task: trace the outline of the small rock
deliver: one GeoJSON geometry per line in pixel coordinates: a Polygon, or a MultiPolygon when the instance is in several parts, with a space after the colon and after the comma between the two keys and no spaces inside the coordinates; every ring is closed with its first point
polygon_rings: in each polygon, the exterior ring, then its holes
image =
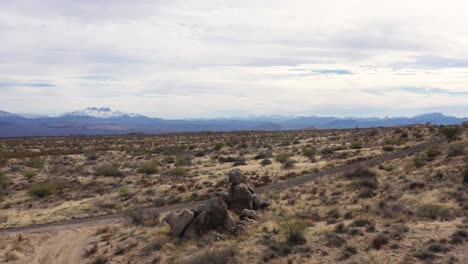
{"type": "Polygon", "coordinates": [[[240,214],[240,217],[241,219],[246,218],[254,219],[254,220],[258,219],[258,215],[257,214],[254,210],[245,209],[244,208],[240,214]]]}

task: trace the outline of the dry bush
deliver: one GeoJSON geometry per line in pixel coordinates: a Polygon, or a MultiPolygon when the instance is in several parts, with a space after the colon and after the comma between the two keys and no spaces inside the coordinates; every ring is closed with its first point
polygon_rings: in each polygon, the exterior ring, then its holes
{"type": "Polygon", "coordinates": [[[100,176],[111,177],[123,177],[123,172],[121,172],[117,166],[113,165],[106,164],[95,168],[95,171],[96,175],[100,176]]]}
{"type": "Polygon", "coordinates": [[[290,157],[294,156],[290,153],[283,152],[285,153],[279,153],[275,155],[275,160],[278,162],[283,164],[287,162],[288,160],[289,162],[290,157]]]}
{"type": "Polygon", "coordinates": [[[38,183],[32,184],[28,192],[29,195],[38,198],[42,198],[55,194],[60,191],[63,187],[62,184],[55,182],[46,182],[42,183],[38,183]]]}
{"type": "Polygon", "coordinates": [[[448,207],[442,204],[434,203],[427,203],[421,205],[417,207],[416,213],[419,217],[423,218],[432,219],[434,220],[439,219],[443,220],[449,218],[450,216],[450,211],[448,207]]]}
{"type": "Polygon", "coordinates": [[[34,158],[29,158],[25,163],[26,166],[32,168],[38,169],[42,169],[43,168],[45,163],[44,159],[43,159],[39,157],[32,157],[34,158]]]}
{"type": "Polygon", "coordinates": [[[465,155],[465,146],[462,144],[453,144],[449,146],[448,150],[447,157],[452,157],[461,156],[465,155]]]}
{"type": "Polygon", "coordinates": [[[206,249],[192,257],[187,263],[192,264],[226,264],[235,263],[237,262],[235,258],[236,253],[233,249],[227,248],[219,248],[211,247],[207,249],[206,249]]]}
{"type": "Polygon", "coordinates": [[[158,164],[157,163],[153,161],[149,161],[149,162],[144,163],[138,168],[137,172],[143,174],[150,175],[155,174],[159,172],[158,164]]]}
{"type": "Polygon", "coordinates": [[[371,246],[375,249],[379,249],[384,245],[388,244],[389,243],[389,239],[388,236],[382,233],[379,233],[373,238],[371,242],[371,246]]]}
{"type": "Polygon", "coordinates": [[[137,208],[128,210],[124,213],[124,217],[128,220],[128,222],[135,225],[146,226],[154,226],[160,223],[160,214],[154,210],[150,209],[137,208]]]}
{"type": "Polygon", "coordinates": [[[172,176],[185,176],[189,170],[188,168],[182,167],[176,167],[174,168],[169,170],[167,173],[172,176]]]}
{"type": "Polygon", "coordinates": [[[430,145],[426,150],[426,155],[429,160],[431,160],[435,158],[436,157],[441,154],[441,152],[439,146],[435,145],[430,145]]]}
{"type": "Polygon", "coordinates": [[[287,221],[281,224],[281,228],[285,236],[286,243],[292,245],[299,245],[304,244],[308,241],[307,240],[305,236],[305,232],[307,227],[305,223],[301,221],[297,220],[287,220],[287,221]]]}

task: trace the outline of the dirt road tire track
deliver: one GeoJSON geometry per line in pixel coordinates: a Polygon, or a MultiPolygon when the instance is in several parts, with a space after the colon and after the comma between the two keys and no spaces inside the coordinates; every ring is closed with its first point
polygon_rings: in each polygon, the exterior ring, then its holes
{"type": "MultiPolygon", "coordinates": [[[[443,139],[435,139],[430,141],[399,151],[386,155],[377,157],[364,161],[325,170],[320,172],[291,179],[257,188],[256,193],[263,194],[278,191],[299,185],[328,176],[351,171],[360,166],[374,166],[393,159],[410,156],[427,148],[429,145],[443,142],[443,139]]],[[[124,216],[121,214],[117,214],[70,220],[60,222],[41,224],[30,226],[6,228],[0,229],[0,233],[26,233],[51,232],[66,229],[70,229],[91,226],[99,226],[113,224],[123,220],[124,216]]],[[[206,201],[197,201],[184,204],[178,204],[164,207],[152,208],[148,208],[145,210],[152,210],[159,213],[163,213],[186,208],[193,208],[206,202],[206,201]]]]}

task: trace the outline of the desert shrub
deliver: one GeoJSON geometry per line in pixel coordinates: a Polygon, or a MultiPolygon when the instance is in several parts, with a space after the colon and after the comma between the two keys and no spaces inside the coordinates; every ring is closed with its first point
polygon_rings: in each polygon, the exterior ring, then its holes
{"type": "Polygon", "coordinates": [[[351,149],[362,149],[362,143],[358,142],[353,142],[351,145],[351,149]]]}
{"type": "Polygon", "coordinates": [[[177,167],[170,169],[168,172],[169,175],[174,176],[185,176],[187,174],[188,170],[188,168],[182,167],[177,167]]]}
{"type": "Polygon", "coordinates": [[[192,166],[192,162],[190,158],[188,157],[180,157],[182,158],[178,158],[175,162],[175,166],[178,167],[187,167],[192,166]]]}
{"type": "Polygon", "coordinates": [[[340,247],[345,244],[346,244],[346,240],[342,237],[332,232],[329,232],[325,234],[325,245],[329,247],[340,247]]]}
{"type": "Polygon", "coordinates": [[[304,222],[297,220],[287,220],[287,221],[281,224],[281,228],[283,231],[285,236],[286,242],[287,243],[293,245],[300,245],[305,244],[307,240],[305,236],[306,226],[304,222]]]}
{"type": "Polygon", "coordinates": [[[284,163],[283,164],[283,168],[286,169],[291,169],[295,167],[296,161],[294,160],[290,160],[292,159],[289,160],[284,163]]]}
{"type": "Polygon", "coordinates": [[[445,219],[449,217],[450,209],[445,206],[441,204],[435,203],[427,203],[419,206],[418,207],[416,213],[419,217],[436,220],[434,219],[445,219]]]}
{"type": "Polygon", "coordinates": [[[346,246],[342,252],[341,260],[342,258],[342,260],[347,259],[352,256],[356,254],[357,254],[357,249],[355,247],[351,246],[346,246]]]}
{"type": "Polygon", "coordinates": [[[119,196],[122,198],[128,198],[130,196],[131,192],[129,187],[127,186],[121,186],[118,190],[119,196]]]}
{"type": "Polygon", "coordinates": [[[187,263],[192,264],[224,264],[231,263],[235,262],[235,256],[236,254],[234,250],[229,248],[219,248],[211,247],[204,250],[197,254],[188,261],[187,263]]]}
{"type": "Polygon", "coordinates": [[[36,176],[36,172],[31,170],[29,171],[27,171],[24,176],[25,178],[30,179],[31,179],[36,176]]]}
{"type": "Polygon", "coordinates": [[[427,158],[431,160],[432,159],[441,154],[441,152],[438,146],[436,145],[430,145],[426,150],[426,154],[427,158]]]}
{"type": "Polygon", "coordinates": [[[382,147],[383,150],[387,152],[394,151],[395,148],[391,145],[386,145],[382,147]]]}
{"type": "Polygon", "coordinates": [[[154,210],[150,209],[136,208],[128,210],[124,213],[125,220],[126,219],[127,219],[129,223],[136,225],[154,226],[158,224],[159,224],[159,222],[160,214],[154,210]]]}
{"type": "Polygon", "coordinates": [[[43,198],[57,193],[62,188],[60,184],[53,182],[45,182],[43,183],[38,183],[32,184],[28,192],[29,195],[38,198],[43,198]]]}
{"type": "Polygon", "coordinates": [[[313,159],[315,157],[316,153],[316,149],[315,149],[311,147],[303,147],[301,151],[301,154],[306,157],[310,159],[313,159]]]}
{"type": "Polygon", "coordinates": [[[463,174],[463,181],[464,183],[468,183],[468,162],[467,160],[463,174]]]}
{"type": "Polygon", "coordinates": [[[107,165],[107,164],[95,168],[95,171],[96,175],[100,176],[111,177],[121,177],[123,176],[123,172],[119,170],[119,169],[117,166],[113,165],[107,165]]]}
{"type": "Polygon", "coordinates": [[[337,233],[345,233],[346,231],[346,226],[342,223],[340,223],[336,225],[334,229],[334,232],[337,233]]]}
{"type": "Polygon", "coordinates": [[[164,162],[168,164],[172,164],[175,163],[175,158],[172,156],[165,156],[163,160],[164,160],[164,162]]]}
{"type": "Polygon", "coordinates": [[[234,168],[235,166],[239,166],[246,165],[246,162],[244,158],[240,157],[238,157],[233,164],[234,168]]]}
{"type": "Polygon", "coordinates": [[[332,154],[333,154],[334,150],[333,149],[329,147],[324,147],[326,148],[321,149],[321,154],[324,156],[328,156],[332,154]]]}
{"type": "Polygon", "coordinates": [[[376,249],[379,249],[384,245],[388,244],[389,240],[388,236],[382,233],[379,233],[373,238],[371,242],[371,246],[376,249]]]}
{"type": "Polygon", "coordinates": [[[109,262],[109,260],[106,256],[102,255],[100,255],[96,257],[89,263],[94,264],[105,264],[109,262]]]}
{"type": "Polygon", "coordinates": [[[357,219],[353,221],[350,225],[350,227],[364,227],[373,225],[369,220],[363,219],[357,219]]]}
{"type": "Polygon", "coordinates": [[[447,252],[450,249],[447,246],[440,242],[436,241],[433,241],[428,245],[427,249],[432,252],[437,253],[447,252]]]}
{"type": "Polygon", "coordinates": [[[96,153],[87,153],[85,156],[88,161],[94,161],[98,159],[98,157],[96,153]]]}
{"type": "Polygon", "coordinates": [[[289,153],[283,152],[285,153],[279,153],[275,155],[275,160],[280,163],[284,164],[285,163],[289,160],[292,155],[293,154],[289,153]]]}
{"type": "Polygon", "coordinates": [[[465,146],[462,144],[453,144],[449,146],[447,156],[450,157],[462,156],[465,155],[465,146]]]}
{"type": "Polygon", "coordinates": [[[144,174],[149,175],[155,174],[159,172],[159,169],[157,163],[153,161],[149,161],[149,162],[144,163],[138,168],[137,172],[140,173],[144,174]]]}
{"type": "Polygon", "coordinates": [[[468,243],[468,231],[461,229],[457,229],[451,236],[451,238],[450,243],[455,244],[460,244],[467,240],[468,243]]]}
{"type": "Polygon", "coordinates": [[[222,163],[235,162],[236,160],[236,158],[228,156],[229,157],[225,157],[221,156],[223,157],[219,157],[218,161],[222,163]]]}
{"type": "Polygon", "coordinates": [[[426,162],[423,156],[421,155],[417,155],[413,157],[413,163],[416,168],[419,168],[425,165],[426,163],[426,162]]]}
{"type": "Polygon", "coordinates": [[[42,158],[38,157],[32,157],[34,158],[29,158],[25,163],[26,166],[32,168],[38,169],[42,169],[44,166],[45,162],[42,158]]]}
{"type": "Polygon", "coordinates": [[[12,249],[12,251],[6,252],[4,256],[5,263],[6,262],[7,262],[19,260],[19,257],[15,250],[14,252],[12,249]]]}
{"type": "Polygon", "coordinates": [[[460,126],[444,126],[440,128],[441,135],[442,134],[443,134],[449,142],[450,142],[457,139],[459,135],[460,133],[461,135],[462,130],[460,126]]]}
{"type": "Polygon", "coordinates": [[[269,159],[263,159],[260,164],[263,166],[266,166],[272,164],[272,161],[269,159]]]}
{"type": "Polygon", "coordinates": [[[376,174],[374,172],[363,166],[361,166],[354,170],[345,174],[346,178],[351,179],[369,179],[376,178],[376,174]]]}
{"type": "Polygon", "coordinates": [[[4,174],[0,172],[0,191],[3,190],[5,190],[9,184],[9,182],[6,177],[5,174],[4,174]]]}

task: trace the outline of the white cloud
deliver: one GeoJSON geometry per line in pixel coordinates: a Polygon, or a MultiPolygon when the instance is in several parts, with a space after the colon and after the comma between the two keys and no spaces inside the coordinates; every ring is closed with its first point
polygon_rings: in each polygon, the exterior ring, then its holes
{"type": "Polygon", "coordinates": [[[464,21],[468,3],[460,1],[234,1],[71,1],[1,1],[0,18],[0,106],[6,111],[55,113],[91,106],[108,106],[124,111],[145,113],[152,116],[177,117],[215,116],[219,114],[302,114],[407,115],[443,108],[446,113],[462,116],[468,111],[468,98],[464,93],[444,94],[439,93],[427,94],[409,93],[399,87],[437,88],[452,91],[468,91],[468,25],[464,21]],[[50,87],[34,87],[31,83],[50,83],[50,87]],[[353,74],[333,74],[338,70],[353,74]],[[351,109],[344,113],[339,109],[351,109]]]}

